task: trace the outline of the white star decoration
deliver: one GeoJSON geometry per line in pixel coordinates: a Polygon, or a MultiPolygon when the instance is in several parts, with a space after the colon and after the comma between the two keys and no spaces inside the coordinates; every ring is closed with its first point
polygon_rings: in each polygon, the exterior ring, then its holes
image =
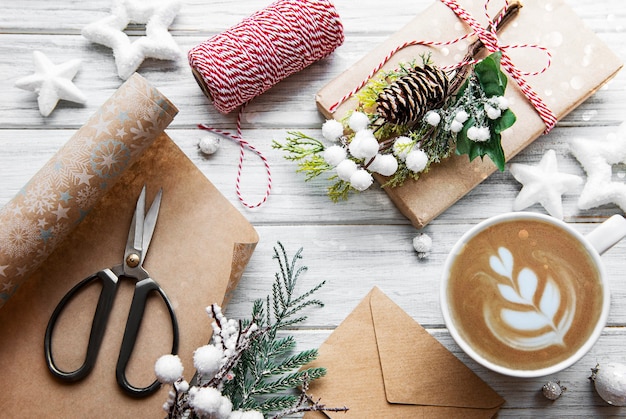
{"type": "Polygon", "coordinates": [[[573,140],[570,145],[571,152],[583,167],[587,174],[587,180],[579,198],[578,205],[580,209],[588,209],[611,203],[618,205],[622,210],[626,212],[626,183],[613,181],[613,170],[612,166],[621,163],[626,163],[626,125],[622,125],[616,134],[611,134],[604,140],[597,141],[579,138],[573,140]]]}
{"type": "Polygon", "coordinates": [[[72,81],[79,69],[82,61],[78,59],[71,60],[59,65],[53,64],[41,51],[34,51],[33,56],[35,67],[35,73],[31,75],[21,78],[15,82],[15,86],[21,89],[32,91],[38,94],[38,102],[40,113],[45,117],[49,115],[54,109],[60,99],[62,99],[77,103],[84,104],[88,98],[76,87],[72,81]]]}
{"type": "Polygon", "coordinates": [[[114,0],[110,15],[83,28],[82,35],[92,42],[104,45],[112,49],[116,63],[119,77],[125,80],[129,78],[147,57],[165,60],[175,60],[181,57],[181,52],[168,30],[180,8],[181,4],[179,0],[160,1],[114,0]],[[145,24],[146,36],[139,37],[135,42],[131,42],[129,38],[123,31],[130,23],[145,24]]]}
{"type": "Polygon", "coordinates": [[[548,150],[544,155],[537,166],[533,166],[516,163],[510,165],[510,172],[523,186],[515,200],[514,205],[514,210],[518,211],[537,203],[541,204],[549,214],[556,218],[563,219],[562,195],[572,189],[582,184],[582,178],[578,176],[558,172],[556,153],[552,150],[548,150]]]}

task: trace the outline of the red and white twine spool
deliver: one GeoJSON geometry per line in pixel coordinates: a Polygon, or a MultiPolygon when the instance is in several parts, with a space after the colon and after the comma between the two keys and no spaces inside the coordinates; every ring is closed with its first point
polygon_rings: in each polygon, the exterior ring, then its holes
{"type": "Polygon", "coordinates": [[[241,136],[241,113],[244,105],[282,80],[327,56],[344,42],[343,25],[332,3],[327,0],[278,0],[227,30],[206,40],[189,51],[188,58],[194,76],[217,110],[225,114],[239,108],[236,135],[214,129],[203,124],[200,127],[226,136],[240,143],[241,149],[237,181],[237,194],[240,201],[249,208],[257,207],[267,200],[271,189],[271,176],[269,166],[264,156],[241,136]],[[252,149],[264,162],[268,177],[268,184],[265,196],[258,204],[248,205],[241,195],[239,185],[243,160],[243,148],[252,149]]]}

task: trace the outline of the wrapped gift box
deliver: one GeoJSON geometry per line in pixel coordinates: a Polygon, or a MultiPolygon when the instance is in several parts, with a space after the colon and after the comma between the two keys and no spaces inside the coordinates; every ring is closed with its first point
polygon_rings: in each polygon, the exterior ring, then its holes
{"type": "MultiPolygon", "coordinates": [[[[621,69],[622,62],[584,23],[562,0],[528,0],[513,19],[498,33],[501,45],[535,44],[545,47],[551,54],[550,66],[544,73],[524,77],[528,83],[558,119],[562,118],[595,92],[621,69]]],[[[319,91],[316,97],[318,108],[326,117],[340,120],[358,104],[355,95],[333,110],[334,105],[366,79],[368,75],[389,53],[405,43],[414,41],[441,42],[456,39],[469,32],[468,26],[462,22],[448,6],[437,1],[399,31],[319,91]]],[[[470,162],[467,156],[454,156],[434,166],[417,180],[409,179],[401,187],[384,189],[402,213],[418,228],[423,227],[476,186],[497,169],[488,157],[470,162]]],[[[502,134],[502,143],[508,161],[543,133],[546,127],[536,111],[510,76],[506,95],[512,110],[517,116],[517,122],[502,134]]],[[[401,63],[420,59],[421,54],[430,53],[435,64],[439,66],[453,65],[461,61],[472,38],[452,45],[436,47],[414,45],[399,50],[383,67],[383,71],[395,68],[401,63]]],[[[520,71],[539,72],[548,62],[548,58],[540,49],[527,47],[506,50],[515,65],[520,71]]],[[[482,1],[459,0],[458,4],[466,10],[485,27],[489,24],[482,1]]],[[[489,2],[489,14],[494,17],[505,2],[489,2]]],[[[385,178],[377,177],[381,184],[385,182],[385,178]]]]}

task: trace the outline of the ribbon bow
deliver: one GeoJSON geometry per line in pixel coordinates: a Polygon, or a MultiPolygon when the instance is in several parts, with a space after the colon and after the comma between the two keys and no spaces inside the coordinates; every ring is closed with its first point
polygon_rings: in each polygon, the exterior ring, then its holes
{"type": "MultiPolygon", "coordinates": [[[[558,120],[554,114],[526,81],[523,76],[536,75],[541,74],[549,68],[551,55],[547,49],[538,45],[523,44],[517,45],[501,45],[495,29],[497,24],[485,28],[470,14],[458,4],[457,0],[440,0],[448,7],[464,22],[471,28],[473,32],[488,50],[492,53],[500,51],[502,55],[501,60],[501,65],[505,70],[515,81],[521,90],[536,110],[546,126],[544,133],[548,133],[555,125],[558,120]],[[507,53],[508,49],[524,47],[535,48],[545,52],[548,58],[548,63],[544,68],[539,71],[530,73],[521,71],[516,67],[507,53]]],[[[485,1],[485,13],[488,19],[491,20],[487,11],[487,7],[490,0],[485,1]]],[[[496,21],[500,20],[504,14],[500,14],[496,19],[496,21]]],[[[508,1],[505,3],[508,8],[508,1]]]]}

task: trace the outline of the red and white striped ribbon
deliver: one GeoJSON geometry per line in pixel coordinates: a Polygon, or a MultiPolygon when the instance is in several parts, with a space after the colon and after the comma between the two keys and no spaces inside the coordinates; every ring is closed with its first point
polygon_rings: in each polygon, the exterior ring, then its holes
{"type": "MultiPolygon", "coordinates": [[[[451,45],[476,35],[490,52],[500,51],[502,54],[501,65],[516,82],[526,97],[535,108],[547,128],[543,131],[547,133],[555,126],[557,119],[554,114],[527,82],[523,77],[537,75],[547,71],[551,63],[551,54],[547,49],[539,45],[531,44],[502,45],[496,33],[496,27],[504,15],[504,11],[494,18],[494,24],[486,28],[481,25],[472,15],[460,6],[456,0],[439,0],[450,8],[458,17],[470,27],[471,32],[450,41],[430,41],[418,40],[408,41],[391,50],[360,84],[329,107],[329,112],[333,112],[343,103],[363,88],[376,73],[382,69],[395,53],[409,46],[419,45],[435,47],[451,45]],[[530,72],[521,71],[515,66],[506,50],[515,48],[530,48],[537,49],[545,53],[547,58],[547,64],[538,71],[530,72]]],[[[476,59],[441,68],[445,71],[476,63],[476,59]]],[[[491,21],[487,8],[490,0],[486,0],[484,7],[485,13],[489,21],[491,21]]],[[[506,7],[509,1],[505,1],[506,7]]]]}

